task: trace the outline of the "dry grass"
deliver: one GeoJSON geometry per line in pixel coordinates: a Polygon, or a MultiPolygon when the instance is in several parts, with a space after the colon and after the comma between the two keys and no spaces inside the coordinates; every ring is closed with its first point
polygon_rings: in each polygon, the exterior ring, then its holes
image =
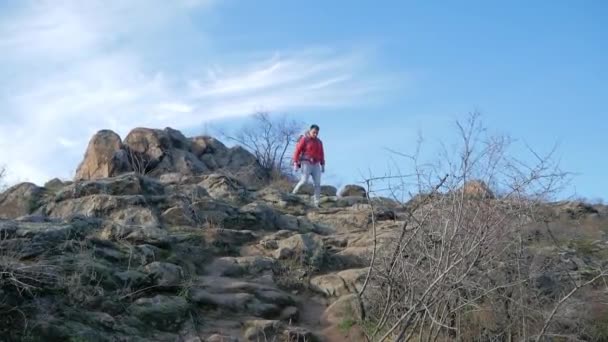
{"type": "Polygon", "coordinates": [[[270,188],[276,189],[282,192],[290,193],[295,185],[294,180],[289,176],[280,176],[276,177],[273,177],[270,181],[268,185],[269,189],[270,188]]]}

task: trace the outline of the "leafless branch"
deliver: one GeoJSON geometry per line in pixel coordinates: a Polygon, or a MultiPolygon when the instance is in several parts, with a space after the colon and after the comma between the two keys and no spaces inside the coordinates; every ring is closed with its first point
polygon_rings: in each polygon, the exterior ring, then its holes
{"type": "Polygon", "coordinates": [[[298,136],[302,131],[302,125],[295,121],[289,121],[284,117],[272,117],[269,112],[257,112],[251,116],[251,122],[243,127],[234,134],[224,132],[222,134],[225,138],[242,146],[254,154],[259,163],[262,167],[269,175],[274,176],[288,172],[289,168],[288,161],[288,152],[294,145],[298,136]]]}
{"type": "MultiPolygon", "coordinates": [[[[370,199],[372,218],[371,232],[373,236],[370,266],[359,294],[368,304],[368,320],[377,317],[371,338],[382,332],[380,341],[389,339],[399,341],[417,336],[419,340],[434,341],[444,336],[449,339],[459,340],[478,339],[482,331],[492,331],[494,338],[510,340],[519,339],[541,329],[540,319],[551,298],[541,296],[535,285],[543,274],[543,270],[533,269],[525,259],[532,252],[524,245],[521,228],[534,222],[543,222],[537,212],[540,204],[551,196],[567,177],[552,159],[554,152],[547,155],[534,154],[533,163],[529,165],[507,154],[508,146],[514,141],[504,136],[490,136],[479,120],[479,114],[474,112],[465,123],[456,123],[460,144],[452,151],[444,144],[437,163],[421,163],[419,146],[414,154],[396,153],[413,163],[413,173],[392,172],[388,175],[368,178],[364,181],[369,194],[388,188],[389,193],[394,194],[394,185],[398,183],[402,192],[406,184],[417,191],[399,212],[400,231],[381,247],[377,235],[376,209],[370,199]],[[493,328],[472,322],[471,317],[484,312],[493,315],[493,328]]],[[[558,274],[574,278],[565,270],[558,274]]]]}

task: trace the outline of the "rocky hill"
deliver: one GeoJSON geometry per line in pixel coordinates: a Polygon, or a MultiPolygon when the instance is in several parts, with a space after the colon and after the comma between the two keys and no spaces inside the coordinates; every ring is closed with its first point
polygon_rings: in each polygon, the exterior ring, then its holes
{"type": "MultiPolygon", "coordinates": [[[[42,187],[29,183],[15,185],[0,195],[0,340],[10,341],[365,341],[364,327],[354,323],[359,318],[361,305],[356,294],[365,278],[373,244],[371,207],[363,188],[353,185],[343,188],[338,197],[332,186],[324,187],[321,208],[311,208],[309,194],[293,195],[267,182],[253,155],[240,147],[228,148],[212,137],[185,138],[179,131],[136,128],[123,140],[112,131],[100,131],[91,140],[73,181],[52,180],[42,187]]],[[[407,205],[376,197],[373,201],[378,250],[397,239],[406,216],[407,205]]],[[[555,204],[557,217],[579,226],[588,217],[606,230],[606,209],[568,203],[555,204]]],[[[605,250],[605,237],[601,234],[590,243],[593,250],[605,250]]],[[[579,267],[592,262],[579,255],[579,267]]]]}
{"type": "Polygon", "coordinates": [[[258,187],[262,175],[252,155],[240,147],[228,148],[212,137],[186,138],[178,131],[137,128],[123,141],[112,131],[101,131],[92,138],[73,182],[51,181],[42,187],[29,183],[15,185],[0,195],[0,219],[1,273],[0,306],[12,314],[2,314],[2,335],[10,340],[30,339],[44,341],[193,341],[271,340],[310,341],[322,338],[325,329],[339,324],[344,310],[340,305],[329,306],[338,298],[345,298],[358,287],[366,270],[365,258],[369,245],[366,233],[369,221],[364,190],[356,187],[345,188],[341,197],[336,197],[336,188],[324,187],[323,209],[310,210],[308,195],[295,196],[273,187],[258,187]]]}

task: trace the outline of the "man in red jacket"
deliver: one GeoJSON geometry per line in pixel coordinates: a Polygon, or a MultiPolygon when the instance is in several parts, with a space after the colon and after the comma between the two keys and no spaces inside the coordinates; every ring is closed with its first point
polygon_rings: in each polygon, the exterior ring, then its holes
{"type": "Polygon", "coordinates": [[[300,180],[291,193],[296,194],[302,185],[303,186],[307,181],[311,174],[314,182],[314,206],[318,207],[320,199],[321,173],[325,171],[325,166],[324,153],[322,141],[318,138],[319,128],[315,123],[310,128],[299,140],[296,146],[293,158],[295,169],[301,169],[302,173],[300,180]]]}

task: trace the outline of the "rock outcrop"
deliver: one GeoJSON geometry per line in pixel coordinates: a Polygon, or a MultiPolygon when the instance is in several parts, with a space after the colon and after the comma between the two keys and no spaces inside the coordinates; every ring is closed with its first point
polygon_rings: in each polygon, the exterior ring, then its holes
{"type": "Polygon", "coordinates": [[[478,180],[472,180],[465,183],[461,190],[465,196],[468,196],[478,198],[492,199],[496,197],[488,185],[484,181],[478,180]]]}
{"type": "Polygon", "coordinates": [[[84,158],[76,170],[75,180],[90,180],[115,176],[123,172],[131,171],[131,166],[128,159],[128,154],[123,145],[119,135],[109,130],[101,130],[94,135],[91,139],[86,150],[84,158]]]}
{"type": "Polygon", "coordinates": [[[93,180],[116,176],[125,173],[133,172],[152,177],[158,178],[166,174],[177,173],[181,175],[198,175],[220,171],[249,183],[258,182],[266,177],[256,159],[250,152],[239,146],[229,148],[214,138],[205,136],[187,138],[180,132],[171,128],[166,128],[162,130],[139,127],[129,132],[123,142],[118,134],[109,130],[101,130],[92,137],[85,153],[84,159],[80,164],[76,172],[75,180],[93,180]]]}
{"type": "Polygon", "coordinates": [[[40,204],[45,190],[31,183],[20,183],[8,189],[4,192],[0,194],[0,219],[13,219],[30,214],[36,210],[40,204]]]}
{"type": "MultiPolygon", "coordinates": [[[[241,147],[229,148],[212,137],[185,138],[179,131],[136,128],[123,141],[111,131],[100,131],[91,140],[74,182],[51,181],[41,187],[28,183],[17,184],[0,195],[0,336],[7,341],[30,339],[44,341],[358,341],[365,339],[362,327],[351,327],[363,316],[367,303],[357,296],[367,276],[373,245],[381,255],[400,238],[406,218],[406,205],[384,198],[368,199],[364,188],[354,185],[343,187],[338,197],[334,187],[324,187],[320,208],[310,207],[309,194],[295,195],[270,187],[251,186],[250,180],[257,181],[256,159],[241,147]],[[133,170],[133,162],[144,161],[144,169],[133,170]],[[18,308],[19,315],[9,313],[11,308],[18,308]]],[[[557,217],[601,223],[605,211],[579,203],[560,203],[549,209],[557,217]]],[[[605,242],[572,244],[589,255],[580,258],[568,249],[562,254],[575,269],[587,269],[597,255],[608,253],[605,242]]],[[[539,292],[551,292],[560,281],[555,274],[547,274],[537,280],[539,292]]],[[[463,189],[467,195],[495,200],[481,184],[463,189]]],[[[538,257],[529,257],[537,265],[561,261],[538,257]]]]}
{"type": "Polygon", "coordinates": [[[349,184],[343,187],[338,194],[340,198],[341,197],[361,197],[365,198],[367,193],[365,189],[362,186],[349,184]]]}
{"type": "MultiPolygon", "coordinates": [[[[212,137],[185,138],[179,131],[136,128],[122,141],[116,133],[105,130],[93,135],[73,183],[54,179],[41,187],[28,183],[16,185],[0,195],[0,248],[12,258],[10,263],[1,265],[3,271],[14,275],[15,283],[0,282],[0,307],[4,298],[11,298],[11,305],[22,308],[28,324],[16,316],[0,317],[6,323],[0,330],[9,340],[22,338],[24,332],[41,340],[224,341],[256,341],[262,336],[290,341],[322,341],[325,327],[340,323],[319,321],[326,306],[360,287],[367,253],[372,243],[371,237],[364,238],[370,225],[370,210],[364,191],[350,190],[342,197],[336,197],[336,187],[324,186],[322,190],[322,208],[314,212],[310,202],[312,186],[298,196],[269,187],[250,186],[259,181],[259,167],[252,154],[240,147],[229,148],[212,137]],[[32,297],[18,295],[26,286],[32,297]],[[302,291],[311,291],[312,297],[302,295],[302,291]],[[204,324],[195,317],[204,317],[204,324]]],[[[326,317],[339,315],[331,310],[326,317]]]]}

